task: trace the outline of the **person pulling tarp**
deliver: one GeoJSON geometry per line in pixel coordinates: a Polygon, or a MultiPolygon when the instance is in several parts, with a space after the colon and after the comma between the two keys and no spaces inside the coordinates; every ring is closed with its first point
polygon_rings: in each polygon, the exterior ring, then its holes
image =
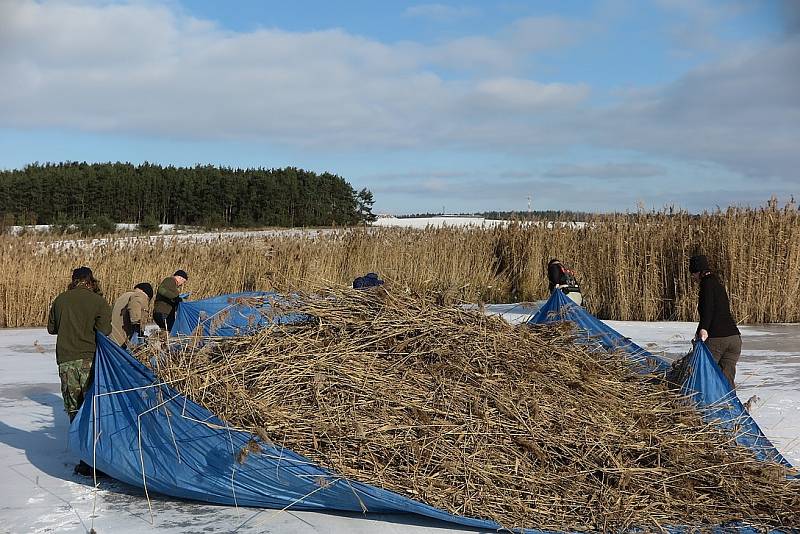
{"type": "Polygon", "coordinates": [[[532,325],[566,321],[573,323],[582,334],[580,338],[591,344],[597,344],[610,352],[623,353],[638,372],[663,377],[667,383],[677,387],[699,407],[709,421],[716,421],[723,427],[733,431],[737,443],[752,449],[758,459],[772,461],[789,466],[788,462],[763,433],[739,399],[706,345],[700,340],[695,341],[689,354],[671,365],[667,360],[644,349],[635,343],[569,300],[566,295],[554,291],[550,298],[527,323],[532,325]]]}
{"type": "Polygon", "coordinates": [[[742,345],[741,335],[731,312],[729,299],[726,289],[719,277],[711,270],[707,257],[703,255],[695,255],[690,258],[689,265],[689,270],[693,278],[699,285],[698,304],[699,323],[695,335],[695,340],[703,341],[706,345],[725,377],[730,383],[731,387],[735,389],[735,383],[736,365],[740,357],[742,345]]]}
{"type": "MultiPolygon", "coordinates": [[[[112,333],[111,308],[103,297],[98,280],[94,278],[92,270],[88,267],[83,266],[73,270],[71,280],[66,291],[58,295],[53,302],[49,311],[47,330],[49,334],[57,336],[56,345],[56,357],[64,407],[71,424],[76,417],[92,384],[94,369],[94,362],[97,349],[96,341],[97,333],[107,335],[112,333]]],[[[105,476],[101,472],[82,460],[74,467],[74,472],[82,476],[105,476]]]]}
{"type": "Polygon", "coordinates": [[[122,347],[130,347],[136,345],[144,335],[144,325],[148,308],[154,292],[151,284],[143,282],[135,285],[133,290],[123,293],[114,301],[111,318],[112,330],[110,338],[122,347]]]}
{"type": "Polygon", "coordinates": [[[155,299],[155,304],[153,310],[153,319],[163,332],[170,332],[175,321],[175,315],[177,306],[184,299],[181,295],[180,289],[188,281],[188,275],[184,270],[178,269],[173,276],[167,277],[159,284],[155,299]]]}
{"type": "Polygon", "coordinates": [[[547,268],[549,283],[549,292],[552,293],[554,289],[559,289],[578,305],[582,305],[582,295],[580,287],[574,272],[570,269],[566,268],[559,260],[554,258],[549,261],[547,268]]]}

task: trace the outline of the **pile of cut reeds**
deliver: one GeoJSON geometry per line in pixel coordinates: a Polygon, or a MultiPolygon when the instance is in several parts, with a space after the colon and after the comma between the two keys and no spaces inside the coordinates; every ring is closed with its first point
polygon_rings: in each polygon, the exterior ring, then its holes
{"type": "MultiPolygon", "coordinates": [[[[392,490],[455,514],[493,520],[508,528],[535,528],[561,530],[614,530],[637,527],[651,532],[669,524],[700,527],[737,521],[760,527],[800,526],[800,484],[786,479],[789,470],[776,464],[760,462],[718,427],[704,423],[695,408],[667,388],[633,372],[620,355],[590,350],[577,343],[569,326],[515,327],[475,310],[442,305],[434,298],[377,289],[368,291],[334,290],[303,295],[290,311],[275,303],[274,313],[301,312],[317,318],[303,325],[274,325],[253,336],[186,345],[159,356],[158,375],[232,425],[253,432],[254,438],[286,447],[348,478],[392,490]]],[[[143,353],[145,362],[155,354],[143,353]]],[[[239,460],[249,461],[244,450],[239,460]]]]}

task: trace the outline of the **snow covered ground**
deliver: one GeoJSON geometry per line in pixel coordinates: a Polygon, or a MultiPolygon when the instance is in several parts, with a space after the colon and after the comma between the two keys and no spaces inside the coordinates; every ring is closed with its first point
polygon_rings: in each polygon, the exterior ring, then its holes
{"type": "Polygon", "coordinates": [[[449,227],[490,227],[498,225],[505,225],[509,221],[491,220],[480,217],[454,216],[436,216],[432,217],[407,218],[387,217],[379,217],[373,224],[373,226],[380,227],[402,227],[423,229],[430,226],[435,228],[448,226],[449,227]]]}
{"type": "MultiPolygon", "coordinates": [[[[337,533],[435,533],[476,532],[414,515],[373,515],[240,509],[177,500],[164,497],[152,497],[153,519],[142,491],[118,482],[101,480],[96,491],[90,480],[74,475],[72,471],[76,459],[66,448],[68,422],[63,410],[54,355],[55,338],[42,329],[0,329],[0,532],[14,533],[35,532],[87,532],[93,527],[98,534],[143,532],[180,533],[240,532],[244,533],[267,532],[282,534],[314,532],[337,533]]],[[[739,394],[744,401],[756,394],[753,414],[766,433],[793,464],[800,466],[800,325],[770,325],[743,328],[744,350],[738,370],[739,394]]],[[[646,348],[672,358],[686,353],[694,326],[690,323],[660,323],[608,322],[612,326],[646,348]]],[[[488,313],[500,313],[514,323],[523,320],[535,311],[535,306],[517,305],[487,305],[488,313]]]]}
{"type": "Polygon", "coordinates": [[[222,240],[264,237],[297,237],[301,236],[312,237],[342,231],[338,229],[316,229],[289,228],[285,229],[255,230],[250,231],[238,230],[211,232],[192,232],[176,234],[162,234],[131,236],[116,236],[81,239],[66,239],[41,244],[45,247],[57,250],[84,249],[92,249],[100,246],[111,245],[116,248],[121,249],[139,243],[155,244],[161,242],[178,242],[205,243],[222,240]]]}
{"type": "MultiPolygon", "coordinates": [[[[205,231],[195,228],[177,228],[173,225],[160,225],[160,229],[157,233],[137,235],[123,234],[92,238],[66,238],[53,241],[41,242],[42,249],[67,250],[77,249],[88,250],[107,245],[120,249],[141,243],[154,244],[161,242],[177,242],[206,243],[221,240],[266,237],[314,237],[348,230],[348,227],[334,228],[279,228],[260,230],[241,230],[205,231]]],[[[400,218],[387,216],[378,218],[369,228],[407,228],[418,229],[447,227],[476,228],[488,229],[499,226],[507,226],[511,222],[507,220],[494,220],[481,217],[457,216],[443,216],[412,218],[400,218]]],[[[12,226],[7,229],[9,234],[18,235],[23,232],[45,234],[51,230],[52,225],[36,225],[34,226],[12,226]]],[[[530,221],[522,224],[540,225],[544,223],[549,229],[557,225],[578,228],[585,228],[586,222],[546,222],[530,221]]],[[[132,232],[137,230],[137,224],[118,223],[117,232],[132,232]]]]}
{"type": "Polygon", "coordinates": [[[99,534],[153,532],[165,533],[266,532],[285,534],[316,532],[325,533],[372,533],[378,530],[385,534],[399,533],[426,534],[476,531],[451,529],[449,524],[413,515],[322,513],[235,508],[176,500],[152,495],[153,523],[143,491],[116,481],[101,480],[96,492],[91,480],[72,474],[76,459],[67,449],[68,419],[63,411],[54,353],[56,340],[43,329],[0,329],[0,533],[89,532],[92,527],[99,534]]]}
{"type": "MultiPolygon", "coordinates": [[[[497,226],[507,226],[512,221],[502,220],[487,219],[483,217],[457,216],[443,216],[408,218],[389,217],[380,217],[371,225],[374,227],[400,227],[422,229],[429,227],[439,228],[440,227],[464,227],[491,228],[497,226]]],[[[554,225],[567,226],[574,228],[582,228],[587,224],[584,222],[556,222],[550,221],[544,224],[551,229],[554,225]]],[[[523,224],[533,224],[537,225],[542,223],[534,221],[530,221],[523,224]]]]}
{"type": "MultiPolygon", "coordinates": [[[[13,225],[6,228],[7,232],[12,235],[18,235],[22,233],[49,233],[54,227],[54,225],[47,225],[13,225]]],[[[121,232],[133,232],[138,230],[139,225],[134,223],[116,223],[116,231],[121,232]]],[[[159,227],[159,232],[164,233],[176,232],[180,233],[183,230],[176,230],[176,225],[172,224],[161,224],[159,227]]],[[[75,230],[76,225],[68,225],[75,230]]]]}

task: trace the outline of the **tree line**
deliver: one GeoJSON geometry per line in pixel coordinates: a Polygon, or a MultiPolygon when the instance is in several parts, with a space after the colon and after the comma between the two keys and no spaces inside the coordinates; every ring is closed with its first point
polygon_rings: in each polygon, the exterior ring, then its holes
{"type": "Polygon", "coordinates": [[[50,224],[55,225],[80,224],[87,221],[100,220],[140,224],[144,227],[165,224],[241,227],[266,226],[313,226],[350,225],[374,220],[371,209],[374,202],[372,193],[367,188],[357,192],[343,177],[326,172],[320,174],[293,167],[243,169],[212,166],[179,167],[154,164],[64,162],[43,164],[35,163],[20,169],[0,171],[0,211],[4,225],[50,224]]]}

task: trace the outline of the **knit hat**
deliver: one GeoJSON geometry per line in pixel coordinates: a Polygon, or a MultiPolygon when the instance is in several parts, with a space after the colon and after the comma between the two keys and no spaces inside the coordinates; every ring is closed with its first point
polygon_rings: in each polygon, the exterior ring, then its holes
{"type": "Polygon", "coordinates": [[[138,289],[142,291],[147,295],[149,301],[153,296],[153,289],[150,283],[144,283],[135,284],[134,289],[138,289]]]}
{"type": "Polygon", "coordinates": [[[691,257],[689,261],[689,270],[691,274],[697,273],[701,273],[710,270],[709,264],[706,255],[697,255],[691,257]]]}
{"type": "Polygon", "coordinates": [[[93,273],[90,268],[83,266],[73,270],[72,275],[72,281],[83,280],[93,280],[93,273]]]}
{"type": "Polygon", "coordinates": [[[179,276],[185,279],[186,280],[188,280],[188,274],[183,270],[180,269],[176,271],[173,276],[179,276]]]}

